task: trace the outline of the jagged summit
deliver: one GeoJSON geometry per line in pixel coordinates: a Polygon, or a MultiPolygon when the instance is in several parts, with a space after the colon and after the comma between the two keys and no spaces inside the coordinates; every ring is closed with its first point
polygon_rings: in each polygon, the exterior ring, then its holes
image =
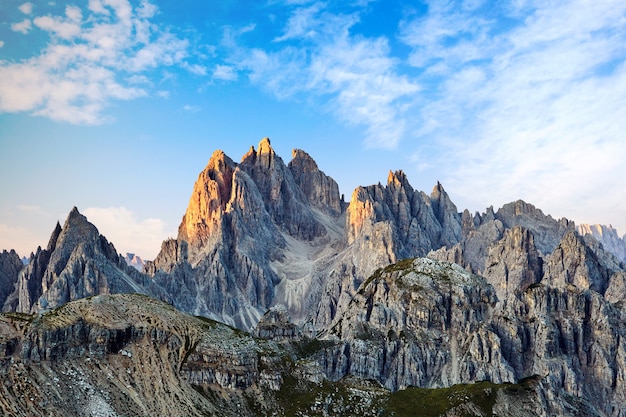
{"type": "MultiPolygon", "coordinates": [[[[0,259],[0,282],[4,282],[4,310],[41,313],[82,297],[110,293],[144,293],[163,300],[188,313],[214,319],[281,343],[295,343],[289,363],[298,368],[293,375],[319,387],[321,382],[365,378],[393,390],[411,385],[429,388],[482,380],[517,383],[529,376],[538,375],[538,393],[531,405],[552,406],[547,415],[572,415],[579,405],[600,411],[582,414],[621,417],[626,403],[623,318],[626,295],[626,269],[608,244],[619,239],[611,228],[587,227],[583,237],[567,219],[556,220],[531,204],[519,200],[482,213],[460,212],[439,181],[430,194],[412,188],[404,171],[390,171],[386,183],[357,187],[346,205],[334,180],[325,174],[306,151],[295,149],[287,166],[266,137],[237,163],[221,151],[214,152],[195,183],[176,238],[165,240],[156,259],[146,264],[143,274],[132,268],[90,221],[74,207],[63,224],[57,222],[46,248],[33,253],[27,266],[22,266],[16,253],[2,252],[0,259]],[[325,340],[308,342],[306,337],[321,334],[325,340]],[[296,356],[312,349],[316,353],[305,357],[296,356]]],[[[196,355],[190,375],[194,381],[220,381],[220,395],[251,386],[246,363],[262,373],[253,378],[273,390],[281,390],[282,376],[263,374],[272,360],[262,359],[263,349],[242,349],[233,341],[233,351],[196,355]],[[234,373],[213,374],[193,369],[198,363],[213,370],[217,361],[227,363],[234,373]]],[[[183,331],[167,341],[168,350],[181,345],[193,350],[193,338],[185,339],[183,331]]],[[[46,340],[40,338],[41,352],[47,352],[46,340]]],[[[13,350],[16,342],[7,342],[5,348],[13,350]]],[[[0,331],[7,328],[0,319],[0,331]]],[[[23,314],[11,318],[25,320],[23,314]]]]}
{"type": "Polygon", "coordinates": [[[125,262],[117,253],[114,247],[104,236],[100,235],[96,227],[74,207],[68,215],[62,228],[58,222],[51,235],[47,249],[38,249],[29,262],[20,272],[14,285],[14,290],[4,303],[4,310],[8,310],[29,313],[55,308],[72,300],[103,293],[148,292],[148,287],[138,272],[127,266],[125,262]]]}
{"type": "Polygon", "coordinates": [[[276,156],[275,152],[271,146],[271,142],[269,138],[265,137],[259,143],[257,147],[258,151],[255,150],[254,146],[251,146],[250,150],[242,157],[241,163],[244,164],[257,165],[264,166],[268,169],[272,167],[273,161],[276,156]]]}

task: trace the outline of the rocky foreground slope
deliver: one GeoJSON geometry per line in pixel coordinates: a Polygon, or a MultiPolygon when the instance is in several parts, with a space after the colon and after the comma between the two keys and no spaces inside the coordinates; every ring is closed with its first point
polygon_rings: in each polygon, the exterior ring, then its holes
{"type": "MultiPolygon", "coordinates": [[[[331,340],[274,337],[270,340],[259,339],[216,322],[192,317],[177,311],[167,304],[139,295],[101,295],[69,303],[42,315],[7,313],[0,316],[0,411],[6,416],[147,416],[158,415],[181,416],[353,416],[450,415],[499,415],[522,416],[550,415],[554,412],[564,415],[598,415],[591,406],[572,396],[544,391],[545,378],[536,375],[514,384],[483,382],[430,390],[412,388],[394,393],[386,389],[375,379],[366,379],[350,375],[340,378],[326,373],[325,365],[333,360],[336,342],[331,340]]],[[[405,337],[413,339],[420,335],[409,331],[405,337]]],[[[275,322],[273,327],[278,330],[287,323],[275,322]]],[[[461,365],[469,360],[459,358],[461,365]]]]}
{"type": "MultiPolygon", "coordinates": [[[[237,162],[217,150],[197,179],[176,239],[164,241],[159,255],[140,272],[131,266],[79,211],[73,208],[63,226],[57,224],[45,249],[38,248],[24,268],[15,252],[0,253],[0,300],[9,313],[3,320],[6,410],[43,410],[21,402],[16,387],[22,374],[35,391],[61,399],[80,383],[65,374],[92,375],[94,350],[103,369],[119,381],[108,385],[88,378],[88,384],[100,384],[102,415],[153,414],[174,406],[171,395],[183,402],[181,415],[234,415],[243,410],[250,415],[339,415],[402,412],[395,406],[428,402],[441,415],[575,415],[626,416],[624,332],[626,276],[621,239],[611,227],[577,225],[566,219],[557,220],[521,200],[479,213],[459,212],[439,182],[429,194],[412,189],[404,172],[389,172],[387,183],[355,188],[349,202],[344,201],[334,180],[324,174],[306,152],[294,149],[292,161],[285,165],[266,138],[237,162]],[[257,336],[189,317],[155,301],[146,301],[148,310],[132,310],[127,298],[99,296],[114,293],[139,293],[163,301],[181,311],[223,322],[257,336]],[[109,346],[108,337],[124,339],[123,346],[149,345],[161,352],[156,356],[128,356],[117,342],[109,346]],[[172,379],[158,393],[164,404],[145,405],[159,375],[172,379]],[[63,318],[56,337],[48,319],[56,314],[63,318]],[[45,391],[50,378],[67,382],[56,391],[45,391]],[[129,334],[96,338],[112,326],[129,334]],[[112,310],[92,323],[94,307],[112,310]],[[114,357],[133,364],[134,368],[120,368],[114,357]],[[21,363],[20,374],[11,374],[12,363],[21,363]],[[144,365],[145,376],[130,375],[144,365]],[[154,326],[165,319],[175,324],[154,326]],[[116,403],[127,396],[133,403],[116,403]],[[32,342],[40,346],[31,355],[32,342]]],[[[59,415],[84,415],[86,408],[65,409],[58,403],[59,415]]]]}

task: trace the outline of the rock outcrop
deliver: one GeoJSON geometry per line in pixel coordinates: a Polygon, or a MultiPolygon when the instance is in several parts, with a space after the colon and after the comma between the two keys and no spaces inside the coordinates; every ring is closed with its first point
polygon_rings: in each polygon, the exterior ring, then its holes
{"type": "Polygon", "coordinates": [[[504,300],[511,294],[521,294],[529,287],[539,282],[543,275],[543,261],[534,245],[534,237],[530,231],[520,226],[516,226],[506,231],[503,238],[490,247],[483,274],[487,281],[495,288],[498,299],[504,300]]]}
{"type": "Polygon", "coordinates": [[[290,320],[291,318],[285,306],[281,304],[273,307],[266,312],[254,330],[254,336],[264,339],[281,341],[286,340],[296,340],[302,338],[302,332],[300,328],[290,320]]]}
{"type": "Polygon", "coordinates": [[[9,251],[3,250],[0,254],[0,306],[4,305],[8,296],[12,293],[17,282],[19,273],[24,266],[18,254],[13,250],[9,251]]]}
{"type": "MultiPolygon", "coordinates": [[[[505,302],[497,302],[496,292],[484,279],[465,271],[458,266],[424,258],[403,261],[379,271],[366,281],[341,317],[322,337],[327,341],[322,353],[316,356],[319,365],[330,378],[338,380],[347,375],[376,380],[390,389],[401,389],[407,386],[434,387],[484,380],[495,382],[518,382],[535,374],[541,381],[540,415],[594,415],[623,416],[626,412],[626,348],[622,342],[626,332],[622,325],[624,310],[608,301],[599,293],[591,289],[553,287],[549,268],[541,281],[505,294],[505,302]]],[[[508,243],[519,249],[513,241],[524,242],[508,235],[508,243]]],[[[567,236],[559,246],[567,246],[567,236]]],[[[513,235],[524,231],[521,227],[513,235]]]]}
{"type": "Polygon", "coordinates": [[[112,416],[133,415],[137,416],[160,415],[180,416],[226,415],[236,413],[236,405],[217,398],[210,401],[193,388],[180,373],[188,358],[202,341],[206,326],[201,321],[178,312],[166,304],[138,295],[103,295],[69,303],[62,307],[42,315],[11,314],[0,317],[0,369],[4,382],[0,387],[0,414],[20,416],[112,416]]]}
{"type": "Polygon", "coordinates": [[[426,258],[407,260],[378,271],[365,282],[347,309],[323,338],[337,341],[336,345],[326,350],[321,366],[332,379],[339,379],[349,374],[378,381],[387,388],[393,390],[403,389],[409,386],[428,387],[443,387],[455,384],[484,380],[500,383],[515,381],[514,371],[502,357],[498,336],[485,325],[492,316],[497,299],[494,289],[481,277],[471,274],[454,264],[444,263],[426,258]]]}

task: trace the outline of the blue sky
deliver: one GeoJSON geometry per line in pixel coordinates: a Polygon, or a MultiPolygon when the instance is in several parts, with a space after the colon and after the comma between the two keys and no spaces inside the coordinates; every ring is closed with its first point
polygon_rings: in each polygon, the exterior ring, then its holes
{"type": "Polygon", "coordinates": [[[618,1],[445,1],[427,2],[396,0],[330,2],[290,0],[196,2],[187,1],[78,0],[74,2],[3,0],[0,4],[0,248],[15,248],[21,256],[45,245],[55,223],[76,206],[123,252],[130,251],[149,259],[155,256],[162,240],[175,235],[195,180],[215,149],[222,149],[236,161],[265,135],[287,163],[293,148],[305,149],[338,184],[348,200],[355,186],[386,181],[388,170],[404,169],[413,187],[428,192],[440,180],[460,210],[482,211],[521,198],[557,218],[566,217],[580,223],[612,224],[621,234],[626,233],[626,138],[626,3],[618,1]]]}

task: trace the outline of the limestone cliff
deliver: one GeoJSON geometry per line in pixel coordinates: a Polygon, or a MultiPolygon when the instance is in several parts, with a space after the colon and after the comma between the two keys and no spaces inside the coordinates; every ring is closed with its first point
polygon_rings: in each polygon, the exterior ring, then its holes
{"type": "Polygon", "coordinates": [[[318,168],[317,164],[309,154],[302,150],[298,149],[294,149],[292,153],[292,159],[288,165],[295,181],[310,205],[333,216],[337,216],[344,210],[343,203],[340,197],[339,188],[335,180],[328,176],[318,168]]]}
{"type": "Polygon", "coordinates": [[[253,146],[238,165],[220,151],[216,151],[195,184],[189,204],[180,226],[177,240],[168,242],[154,261],[145,270],[154,277],[154,281],[172,294],[175,305],[183,310],[218,319],[245,329],[252,329],[277,297],[286,301],[285,288],[276,288],[288,271],[279,266],[284,263],[289,242],[302,241],[310,247],[316,239],[324,238],[328,232],[308,201],[323,193],[328,200],[318,200],[317,209],[336,214],[340,212],[337,186],[300,153],[296,153],[296,162],[289,169],[272,149],[269,139],[265,138],[259,144],[257,151],[253,146]],[[310,174],[320,181],[307,182],[304,178],[310,174]],[[294,175],[301,181],[297,185],[294,175]]]}
{"type": "MultiPolygon", "coordinates": [[[[322,337],[327,340],[323,352],[315,356],[319,366],[332,380],[351,375],[378,381],[390,389],[401,389],[406,386],[435,387],[487,379],[494,382],[516,382],[533,375],[541,380],[539,415],[594,415],[623,416],[626,412],[626,348],[622,342],[626,332],[623,326],[624,310],[593,290],[552,287],[549,272],[541,282],[506,294],[506,302],[500,303],[492,286],[482,278],[467,272],[455,265],[423,258],[403,261],[378,271],[366,281],[341,317],[322,337]]],[[[509,244],[518,247],[515,236],[508,236],[509,244]]],[[[523,241],[523,228],[512,234],[520,233],[523,241]]]]}
{"type": "MultiPolygon", "coordinates": [[[[46,249],[39,248],[31,258],[29,264],[20,271],[13,291],[6,300],[4,310],[28,313],[51,309],[62,305],[70,301],[93,295],[111,293],[148,292],[151,286],[144,276],[130,266],[117,254],[113,245],[100,235],[96,227],[74,208],[67,217],[63,227],[57,223],[46,249]]],[[[157,290],[153,295],[160,296],[157,290]]]]}
{"type": "Polygon", "coordinates": [[[0,306],[3,306],[7,298],[14,290],[15,285],[17,282],[19,273],[24,266],[17,253],[13,250],[9,251],[3,250],[0,254],[0,306]]]}
{"type": "MultiPolygon", "coordinates": [[[[92,351],[108,362],[118,344],[148,346],[145,331],[157,335],[149,341],[161,356],[137,356],[152,364],[164,359],[181,373],[170,384],[192,383],[194,392],[163,387],[164,398],[173,392],[183,401],[186,412],[211,414],[224,404],[227,415],[384,415],[397,390],[410,386],[466,392],[462,384],[488,379],[490,412],[476,402],[451,404],[441,415],[508,413],[515,415],[595,415],[625,417],[624,379],[624,301],[626,297],[626,270],[609,231],[581,236],[567,219],[556,220],[522,200],[480,213],[460,212],[439,182],[429,195],[413,189],[403,171],[390,172],[386,183],[355,188],[348,205],[343,202],[336,185],[303,150],[294,150],[292,161],[286,166],[265,138],[237,163],[220,151],[215,152],[196,181],[176,239],[166,240],[154,261],[146,263],[143,274],[128,266],[98,229],[74,208],[62,227],[57,223],[46,249],[38,248],[25,267],[18,266],[16,254],[1,254],[6,310],[30,313],[52,312],[37,316],[13,315],[0,325],[6,361],[32,361],[15,371],[3,368],[13,386],[23,388],[18,379],[25,372],[40,392],[47,382],[31,364],[41,360],[62,382],[60,393],[85,382],[92,388],[96,379],[70,378],[66,374],[104,370],[116,376],[119,386],[107,386],[108,397],[93,397],[113,407],[110,398],[137,397],[132,406],[120,406],[109,413],[150,415],[167,408],[167,401],[150,407],[136,390],[151,387],[149,379],[128,379],[115,364],[93,369],[85,354],[92,351]],[[166,301],[182,311],[227,323],[267,340],[261,341],[237,330],[211,322],[212,333],[176,320],[186,331],[151,327],[150,310],[131,317],[145,327],[129,326],[114,319],[112,326],[91,320],[99,307],[72,307],[70,316],[49,327],[49,314],[62,312],[66,302],[107,293],[144,293],[166,301]],[[514,392],[503,387],[510,383],[524,391],[523,404],[517,407],[514,392]],[[299,406],[288,400],[294,392],[306,399],[299,406]],[[49,365],[68,357],[78,364],[49,365]],[[185,360],[173,359],[184,351],[185,360]],[[230,398],[228,406],[218,399],[230,398]]],[[[36,416],[46,408],[17,397],[18,388],[6,388],[5,411],[21,408],[36,416]]],[[[97,390],[89,388],[77,404],[83,407],[97,390]]],[[[52,403],[59,416],[67,411],[58,401],[52,403]]],[[[103,302],[111,298],[95,297],[92,302],[103,302]]]]}
{"type": "Polygon", "coordinates": [[[490,247],[483,274],[486,279],[494,288],[499,299],[504,300],[511,294],[524,292],[528,287],[539,282],[543,275],[543,261],[534,245],[534,238],[530,231],[519,226],[507,230],[502,239],[490,247]]]}

